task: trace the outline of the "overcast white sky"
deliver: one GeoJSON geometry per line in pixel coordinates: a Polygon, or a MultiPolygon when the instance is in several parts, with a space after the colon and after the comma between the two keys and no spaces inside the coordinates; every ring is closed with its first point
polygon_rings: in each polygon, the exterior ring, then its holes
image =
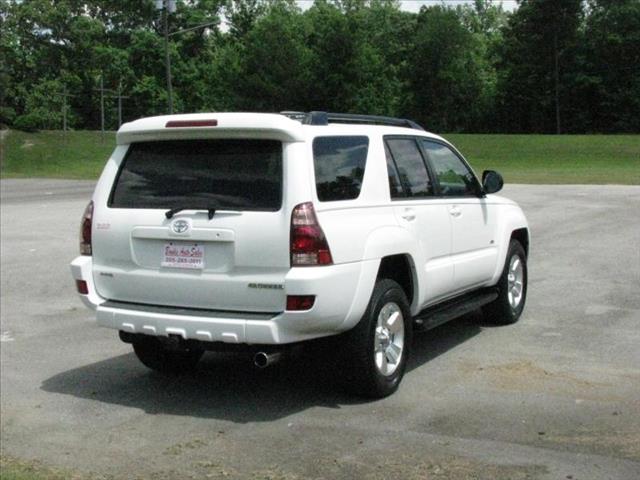
{"type": "MultiPolygon", "coordinates": [[[[430,6],[431,5],[436,5],[445,4],[453,6],[466,3],[473,3],[473,0],[401,0],[402,8],[404,10],[416,12],[424,5],[430,6]]],[[[492,0],[493,3],[498,4],[502,3],[504,9],[509,11],[514,9],[517,5],[516,0],[492,0]]],[[[313,0],[296,0],[302,9],[311,8],[313,0]]]]}

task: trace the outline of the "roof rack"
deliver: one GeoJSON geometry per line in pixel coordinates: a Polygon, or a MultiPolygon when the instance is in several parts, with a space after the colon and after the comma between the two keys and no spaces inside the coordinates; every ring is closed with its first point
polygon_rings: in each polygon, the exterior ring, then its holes
{"type": "Polygon", "coordinates": [[[281,114],[308,125],[327,125],[330,123],[349,123],[396,126],[410,128],[420,130],[424,130],[424,128],[412,120],[393,117],[368,115],[337,113],[330,113],[322,111],[301,112],[295,111],[283,111],[281,114]]]}

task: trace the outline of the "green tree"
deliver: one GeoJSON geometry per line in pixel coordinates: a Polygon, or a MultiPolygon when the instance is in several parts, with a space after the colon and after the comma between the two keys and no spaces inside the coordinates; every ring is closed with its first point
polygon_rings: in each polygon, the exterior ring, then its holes
{"type": "Polygon", "coordinates": [[[350,110],[354,107],[351,100],[352,92],[352,81],[355,74],[356,36],[352,29],[349,19],[337,6],[326,1],[321,0],[314,3],[313,7],[306,12],[305,16],[309,26],[309,30],[306,42],[310,50],[308,102],[312,109],[331,111],[341,111],[350,110]]]}
{"type": "Polygon", "coordinates": [[[477,101],[482,92],[481,69],[475,53],[477,47],[475,38],[469,30],[465,28],[460,19],[459,13],[454,10],[438,6],[421,9],[418,17],[414,36],[415,44],[410,56],[412,63],[410,67],[410,81],[413,98],[410,108],[412,116],[423,123],[427,128],[437,131],[462,131],[475,123],[482,113],[477,101]]]}
{"type": "Polygon", "coordinates": [[[496,4],[488,0],[475,0],[473,5],[466,5],[457,7],[461,17],[461,21],[474,37],[473,48],[474,62],[478,67],[482,88],[480,96],[476,100],[479,111],[479,116],[474,123],[468,126],[475,131],[492,131],[495,127],[495,113],[497,96],[499,49],[503,41],[503,30],[507,23],[509,17],[500,4],[496,4]]]}
{"type": "MultiPolygon", "coordinates": [[[[474,0],[473,4],[424,8],[417,14],[401,11],[399,0],[318,0],[303,13],[293,0],[178,0],[178,10],[170,16],[170,31],[186,31],[170,37],[169,50],[172,65],[175,111],[317,109],[413,117],[432,130],[542,132],[636,132],[640,130],[640,0],[519,0],[519,9],[509,14],[491,0],[474,0]],[[228,32],[220,26],[221,12],[228,19],[228,32]]],[[[80,129],[100,127],[100,78],[108,90],[124,92],[124,120],[167,112],[167,99],[161,18],[152,1],[126,2],[114,0],[0,0],[0,123],[19,123],[36,128],[60,128],[63,92],[68,92],[68,124],[80,129]]],[[[116,127],[116,100],[109,91],[105,100],[107,128],[116,127]]]]}
{"type": "Polygon", "coordinates": [[[569,99],[578,69],[576,52],[580,37],[579,32],[583,16],[582,0],[520,0],[519,7],[511,16],[504,32],[500,63],[499,88],[501,115],[504,129],[510,131],[561,133],[566,130],[572,130],[570,115],[563,114],[571,103],[569,99]]]}
{"type": "Polygon", "coordinates": [[[395,0],[372,0],[367,4],[367,8],[353,8],[346,12],[356,36],[355,57],[353,63],[353,73],[347,76],[347,81],[351,76],[353,85],[351,101],[355,112],[395,116],[405,114],[403,110],[407,103],[405,99],[410,93],[408,78],[408,68],[411,49],[411,43],[406,40],[412,38],[414,26],[414,15],[400,10],[400,3],[395,0]]]}
{"type": "Polygon", "coordinates": [[[584,38],[583,55],[584,66],[580,74],[578,85],[583,96],[581,104],[588,114],[586,130],[605,132],[640,132],[640,0],[591,0],[589,4],[589,15],[587,19],[584,38]]]}
{"type": "Polygon", "coordinates": [[[268,6],[265,0],[230,0],[225,9],[225,15],[227,18],[230,35],[236,39],[242,39],[249,32],[253,29],[257,20],[267,12],[268,6]]]}
{"type": "Polygon", "coordinates": [[[289,2],[278,2],[271,6],[267,14],[258,20],[255,26],[245,37],[241,47],[241,61],[238,76],[234,80],[233,95],[237,102],[236,108],[252,111],[279,111],[289,109],[307,109],[309,105],[308,95],[310,52],[306,44],[306,23],[300,11],[289,2]]]}

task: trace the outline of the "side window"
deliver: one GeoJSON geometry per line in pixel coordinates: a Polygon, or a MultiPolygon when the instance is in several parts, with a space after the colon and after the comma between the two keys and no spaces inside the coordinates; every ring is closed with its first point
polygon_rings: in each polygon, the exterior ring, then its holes
{"type": "Polygon", "coordinates": [[[440,191],[443,196],[476,196],[479,191],[479,185],[474,175],[458,156],[449,148],[442,144],[435,142],[423,140],[423,145],[428,155],[438,180],[440,191]]]}
{"type": "Polygon", "coordinates": [[[368,150],[369,140],[367,136],[328,136],[326,137],[316,137],[313,142],[313,153],[317,195],[321,202],[355,199],[359,196],[365,169],[368,150]]]}
{"type": "Polygon", "coordinates": [[[404,189],[406,197],[421,197],[433,195],[433,187],[422,156],[414,139],[406,138],[388,138],[386,141],[392,158],[396,165],[400,183],[404,189]]]}
{"type": "Polygon", "coordinates": [[[390,194],[391,198],[400,198],[407,197],[402,186],[398,172],[392,156],[388,146],[386,142],[384,146],[387,166],[390,194]]]}

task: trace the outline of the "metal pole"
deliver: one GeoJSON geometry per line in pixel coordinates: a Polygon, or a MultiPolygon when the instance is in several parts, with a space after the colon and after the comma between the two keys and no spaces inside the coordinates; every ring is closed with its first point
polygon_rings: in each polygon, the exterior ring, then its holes
{"type": "Polygon", "coordinates": [[[556,134],[561,134],[561,123],[560,100],[560,93],[559,62],[558,39],[557,26],[554,35],[554,73],[555,95],[555,103],[556,125],[556,134]]]}
{"type": "Polygon", "coordinates": [[[101,131],[104,137],[105,130],[105,126],[104,105],[104,88],[103,79],[103,75],[101,72],[100,81],[100,90],[101,112],[101,131]]]}
{"type": "Polygon", "coordinates": [[[169,54],[169,38],[168,25],[169,9],[168,2],[165,2],[165,8],[163,9],[164,19],[164,38],[165,56],[166,78],[167,83],[168,105],[168,113],[172,114],[173,112],[172,83],[171,74],[170,55],[169,54]]]}
{"type": "Polygon", "coordinates": [[[119,129],[122,124],[122,95],[121,78],[118,85],[118,127],[119,129]]]}
{"type": "Polygon", "coordinates": [[[67,128],[67,110],[66,99],[67,97],[66,84],[63,88],[63,132],[66,132],[67,128]]]}

